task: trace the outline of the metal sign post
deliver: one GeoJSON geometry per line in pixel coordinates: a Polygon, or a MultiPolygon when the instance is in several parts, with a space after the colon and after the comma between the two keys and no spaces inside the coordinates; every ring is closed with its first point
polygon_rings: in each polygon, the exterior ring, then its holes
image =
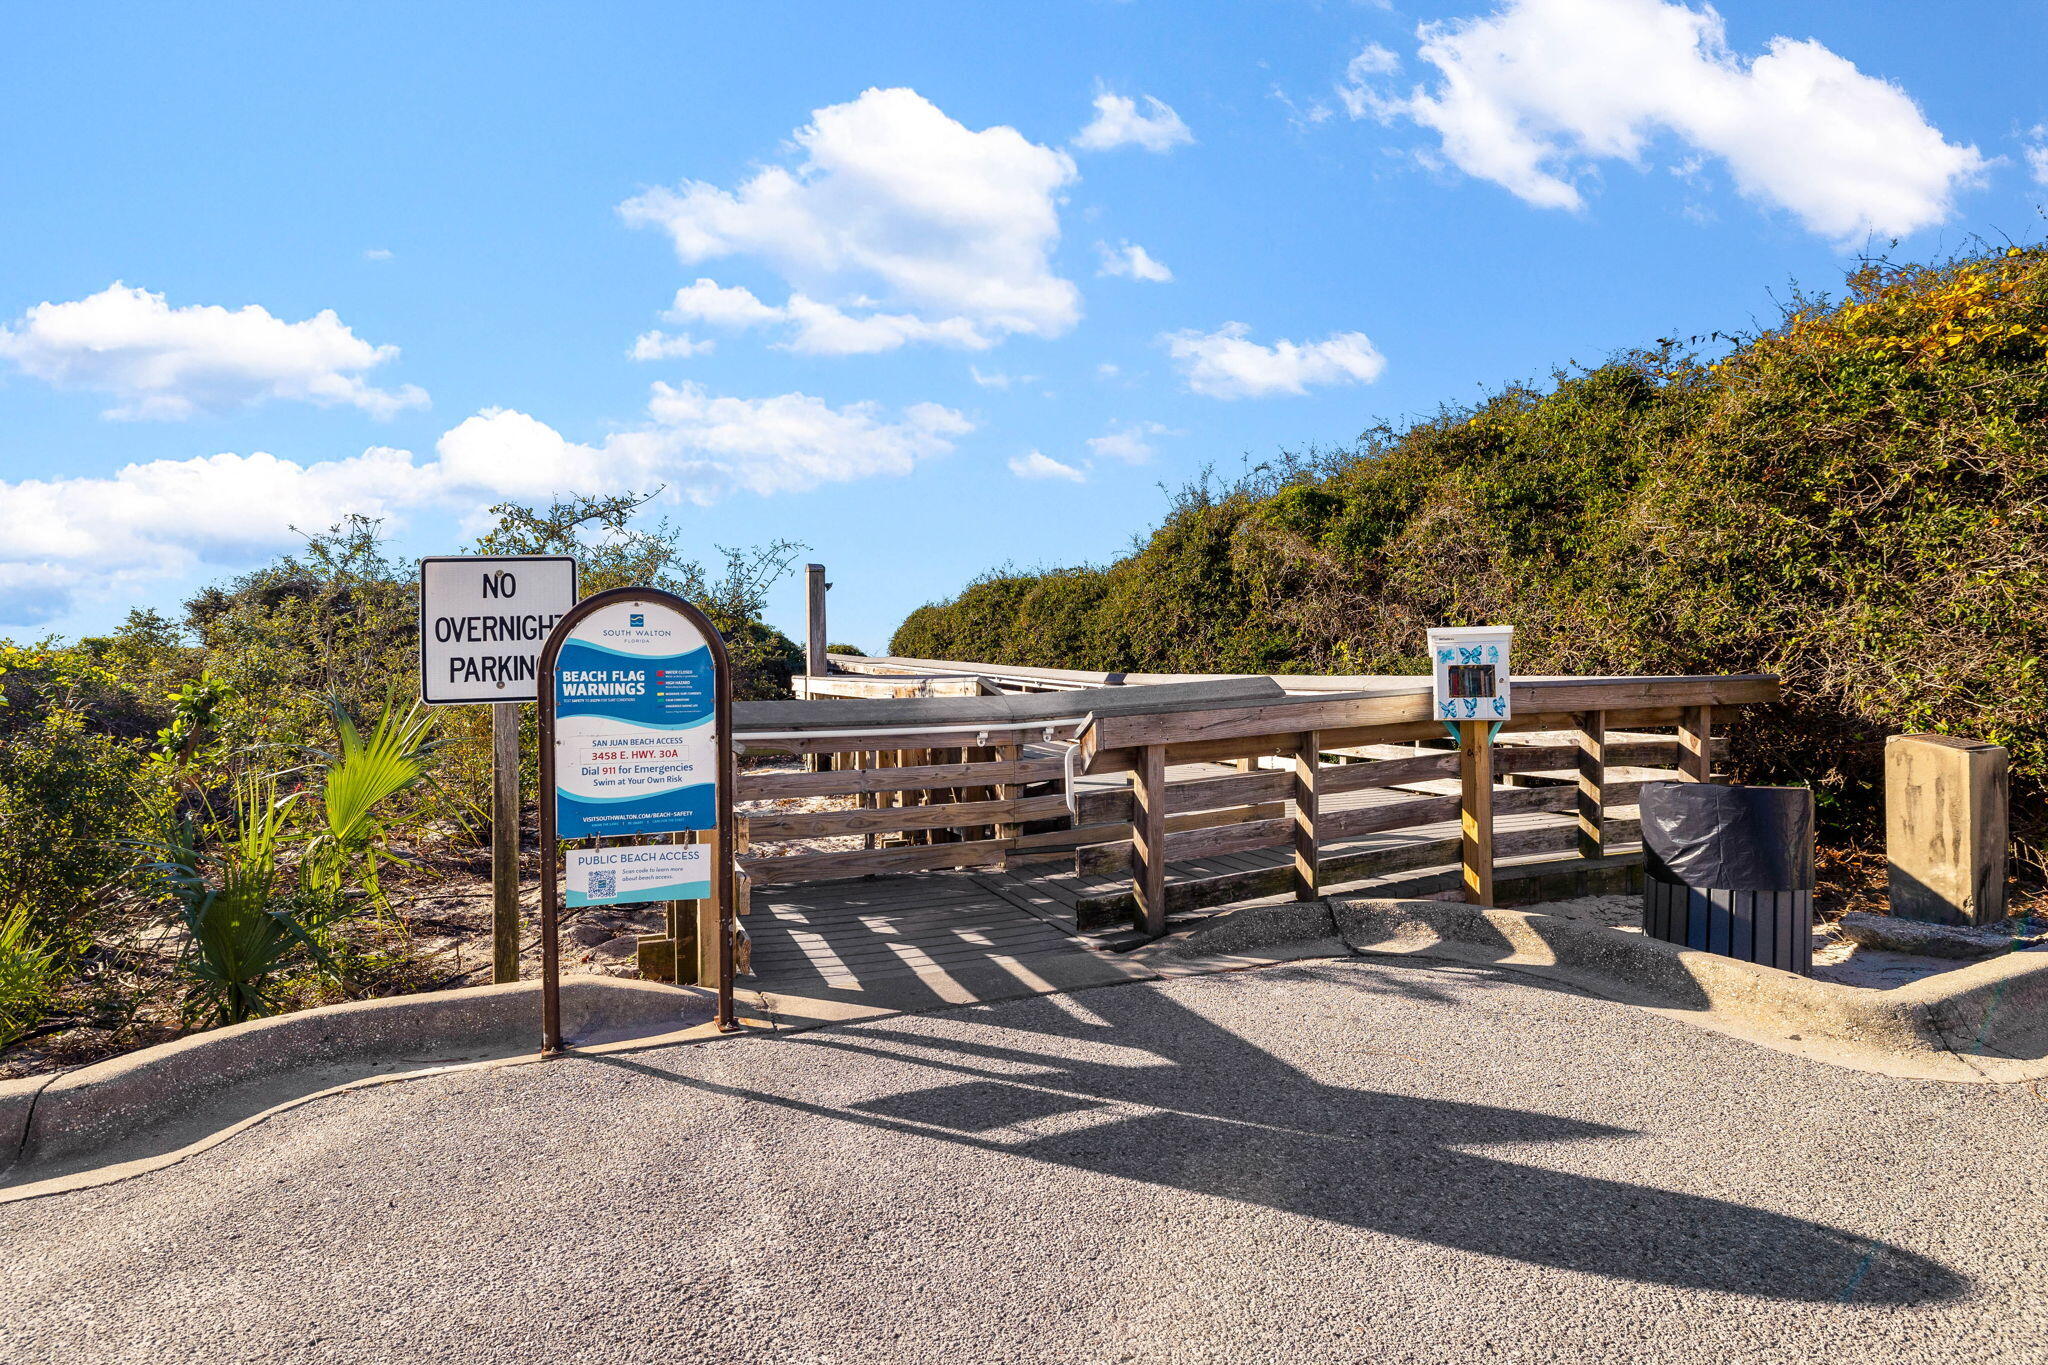
{"type": "Polygon", "coordinates": [[[537,699],[537,662],[542,641],[576,601],[578,563],[569,556],[439,556],[422,559],[419,595],[420,693],[427,705],[490,704],[492,712],[492,802],[493,982],[504,983],[519,979],[519,705],[537,699]]]}
{"type": "Polygon", "coordinates": [[[684,599],[655,589],[626,587],[595,594],[562,615],[541,650],[538,662],[541,790],[542,1055],[561,1052],[558,847],[563,841],[593,840],[593,847],[569,851],[569,891],[574,904],[709,900],[713,914],[718,1027],[736,1032],[733,1004],[733,762],[729,666],[722,639],[703,613],[684,599]],[[620,843],[621,838],[712,830],[711,844],[620,843]]]}

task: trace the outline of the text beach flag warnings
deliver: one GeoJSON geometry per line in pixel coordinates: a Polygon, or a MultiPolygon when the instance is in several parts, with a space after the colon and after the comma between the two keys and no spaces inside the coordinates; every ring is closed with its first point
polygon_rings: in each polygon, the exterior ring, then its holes
{"type": "Polygon", "coordinates": [[[443,556],[421,560],[420,607],[421,697],[430,704],[537,702],[537,662],[541,647],[557,622],[577,601],[577,563],[568,556],[443,556]]]}
{"type": "MultiPolygon", "coordinates": [[[[556,836],[564,840],[715,829],[718,824],[716,705],[717,679],[712,650],[702,633],[683,614],[656,602],[624,600],[603,605],[572,625],[553,666],[556,836]]],[[[677,864],[675,881],[707,876],[677,864]]],[[[702,891],[680,890],[657,899],[701,898],[702,891]]],[[[585,866],[583,875],[605,869],[585,866]]]]}

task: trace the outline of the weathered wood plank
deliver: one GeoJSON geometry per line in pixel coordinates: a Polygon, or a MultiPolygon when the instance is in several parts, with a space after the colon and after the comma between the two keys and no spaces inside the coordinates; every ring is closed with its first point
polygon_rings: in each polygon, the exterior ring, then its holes
{"type": "Polygon", "coordinates": [[[1680,753],[1678,768],[1683,780],[1703,782],[1710,781],[1713,715],[1713,706],[1703,704],[1687,707],[1678,727],[1678,742],[1680,753]]]}
{"type": "Polygon", "coordinates": [[[1457,819],[1461,808],[1459,798],[1454,795],[1416,797],[1346,810],[1325,812],[1322,818],[1325,842],[1341,841],[1363,835],[1437,824],[1457,819]]]}
{"type": "Polygon", "coordinates": [[[1005,801],[982,801],[888,809],[803,812],[784,814],[741,815],[754,842],[913,830],[987,826],[999,821],[1019,821],[1039,819],[1066,812],[1065,797],[1053,795],[1005,801]]]}
{"type": "MultiPolygon", "coordinates": [[[[1574,810],[1578,832],[1577,849],[1582,858],[1597,858],[1604,854],[1602,825],[1606,800],[1608,752],[1605,717],[1603,711],[1582,712],[1576,746],[1576,783],[1574,789],[1574,810]]],[[[1619,750],[1631,746],[1615,746],[1619,750]]]]}
{"type": "Polygon", "coordinates": [[[836,852],[758,857],[740,860],[740,866],[750,874],[756,886],[839,879],[869,875],[963,867],[1000,865],[1010,845],[1008,840],[991,840],[932,845],[909,845],[866,852],[836,852]]]}
{"type": "MultiPolygon", "coordinates": [[[[1442,824],[1460,819],[1462,804],[1458,795],[1421,795],[1411,798],[1344,810],[1320,810],[1318,821],[1321,848],[1367,835],[1442,824]]],[[[1166,842],[1169,864],[1229,852],[1281,846],[1291,841],[1292,819],[1259,818],[1225,827],[1253,831],[1237,837],[1221,834],[1206,840],[1169,832],[1166,842]]],[[[1573,811],[1576,793],[1570,786],[1495,790],[1492,795],[1495,816],[1573,811]]],[[[1126,875],[1132,865],[1132,848],[1128,839],[1090,843],[1077,851],[1075,868],[1078,875],[1126,875]]],[[[1639,781],[1613,785],[1609,798],[1618,805],[1632,800],[1643,783],[1639,781]]],[[[1326,777],[1342,769],[1322,768],[1319,775],[1326,777]]]]}
{"type": "MultiPolygon", "coordinates": [[[[1458,757],[1456,749],[1398,759],[1379,759],[1328,768],[1321,778],[1326,795],[1458,777],[1458,757]]],[[[1578,763],[1579,745],[1495,745],[1495,772],[1499,775],[1540,771],[1572,771],[1578,763]]],[[[1675,741],[1637,742],[1610,746],[1607,762],[1613,767],[1674,767],[1679,751],[1675,741]]]]}
{"type": "Polygon", "coordinates": [[[1512,686],[1514,711],[1558,713],[1648,707],[1767,704],[1781,700],[1780,679],[1769,675],[1727,675],[1723,676],[1637,677],[1586,679],[1516,679],[1512,686]]]}
{"type": "Polygon", "coordinates": [[[1305,698],[1270,702],[1252,706],[1100,716],[1082,730],[1079,736],[1083,771],[1097,771],[1092,761],[1098,753],[1159,744],[1181,745],[1276,735],[1292,735],[1309,729],[1349,727],[1428,719],[1430,705],[1427,689],[1411,694],[1379,695],[1339,699],[1305,698]]]}
{"type": "Polygon", "coordinates": [[[1165,846],[1169,865],[1228,855],[1258,849],[1289,846],[1294,840],[1294,820],[1290,815],[1166,835],[1165,846]]]}
{"type": "MultiPolygon", "coordinates": [[[[1021,783],[1032,780],[1045,780],[1011,776],[1007,778],[992,777],[988,779],[997,783],[994,794],[997,799],[1012,800],[1023,798],[1025,791],[1021,783]]],[[[1008,744],[995,747],[993,754],[1007,767],[1014,770],[1022,765],[1022,745],[1008,744]]],[[[1016,838],[1024,832],[1020,824],[1006,822],[993,831],[998,838],[1016,838]]],[[[1056,760],[1040,760],[1047,766],[1064,769],[1063,762],[1056,760]]],[[[1053,776],[1064,778],[1063,771],[1053,776]]],[[[985,764],[976,764],[977,768],[990,766],[985,764]]]]}
{"type": "Polygon", "coordinates": [[[1120,837],[1128,841],[1131,826],[1125,825],[1072,827],[1019,835],[1010,841],[1016,852],[1034,857],[1048,857],[1091,844],[1120,837]]]}
{"type": "Polygon", "coordinates": [[[1294,811],[1291,823],[1293,889],[1296,900],[1313,900],[1319,897],[1318,860],[1318,828],[1320,785],[1324,771],[1320,765],[1320,741],[1316,731],[1306,731],[1297,737],[1292,774],[1294,811]]]}
{"type": "MultiPolygon", "coordinates": [[[[1274,770],[1171,782],[1166,790],[1168,814],[1239,807],[1285,800],[1292,795],[1293,779],[1291,772],[1274,770]]],[[[1085,823],[1122,823],[1130,819],[1131,797],[1127,788],[1085,792],[1078,797],[1079,818],[1085,823]]]]}
{"type": "MultiPolygon", "coordinates": [[[[1324,887],[1387,876],[1406,871],[1458,865],[1462,837],[1454,836],[1394,847],[1327,855],[1320,860],[1319,877],[1324,887]]],[[[1209,878],[1169,882],[1166,891],[1167,909],[1172,914],[1288,893],[1293,879],[1292,867],[1281,865],[1209,878]]],[[[1578,834],[1574,826],[1556,826],[1496,832],[1495,857],[1500,860],[1572,851],[1578,834]]],[[[1135,900],[1127,888],[1077,896],[1075,903],[1077,922],[1084,931],[1130,920],[1135,900]]],[[[1634,819],[1612,819],[1604,827],[1605,842],[1609,850],[1639,838],[1639,822],[1634,819]]]]}
{"type": "MultiPolygon", "coordinates": [[[[1349,747],[1370,743],[1390,743],[1445,738],[1446,734],[1441,722],[1429,722],[1357,729],[1325,735],[1325,742],[1337,747],[1349,747]]],[[[1658,727],[1676,724],[1682,714],[1682,707],[1633,708],[1608,712],[1609,728],[1640,726],[1658,727]]],[[[1533,712],[1510,719],[1503,727],[1503,735],[1535,731],[1566,731],[1576,728],[1576,712],[1533,712]]]]}
{"type": "MultiPolygon", "coordinates": [[[[816,735],[772,738],[740,732],[735,736],[741,754],[773,753],[804,754],[834,752],[855,752],[885,744],[900,753],[972,743],[984,733],[991,745],[1021,742],[1037,742],[1046,727],[1041,723],[991,725],[971,732],[955,729],[902,734],[874,734],[816,735]]],[[[877,728],[886,728],[885,704],[877,703],[877,728]]]]}
{"type": "MultiPolygon", "coordinates": [[[[1284,734],[1237,740],[1219,740],[1168,746],[1168,761],[1173,764],[1229,761],[1239,756],[1280,755],[1288,751],[1291,740],[1284,734]]],[[[1408,724],[1367,726],[1322,732],[1322,742],[1331,749],[1442,738],[1446,733],[1439,722],[1427,721],[1408,724]]],[[[1670,726],[1680,722],[1684,709],[1675,707],[1625,709],[1607,714],[1609,729],[1670,726]]],[[[1567,731],[1576,728],[1576,712],[1533,713],[1511,719],[1502,729],[1507,734],[1535,731],[1567,731]]],[[[1130,770],[1135,750],[1102,750],[1091,759],[1087,771],[1093,775],[1130,770]]]]}
{"type": "Polygon", "coordinates": [[[1164,846],[1166,837],[1165,822],[1166,763],[1163,745],[1146,745],[1134,775],[1133,845],[1134,887],[1139,922],[1145,933],[1156,936],[1164,933],[1167,910],[1164,895],[1167,853],[1164,846]]]}
{"type": "Polygon", "coordinates": [[[791,679],[792,693],[799,699],[847,699],[884,700],[904,698],[982,696],[980,678],[964,675],[930,676],[926,677],[900,676],[891,678],[859,677],[835,674],[827,676],[797,675],[791,679]]]}
{"type": "MultiPolygon", "coordinates": [[[[1085,727],[1079,736],[1083,772],[1108,771],[1116,751],[1152,744],[1189,745],[1286,734],[1315,729],[1335,732],[1324,739],[1340,748],[1373,739],[1354,732],[1396,725],[1433,723],[1428,689],[1420,686],[1414,692],[1343,698],[1292,698],[1253,706],[1102,716],[1085,727]]],[[[1583,711],[1766,703],[1779,700],[1779,680],[1764,676],[1519,680],[1513,684],[1514,711],[1519,715],[1569,715],[1583,711]]]]}

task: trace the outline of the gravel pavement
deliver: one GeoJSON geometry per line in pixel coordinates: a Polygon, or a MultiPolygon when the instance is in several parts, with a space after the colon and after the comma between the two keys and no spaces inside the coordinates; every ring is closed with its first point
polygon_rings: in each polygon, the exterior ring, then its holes
{"type": "Polygon", "coordinates": [[[2043,1362],[2048,1356],[2048,1106],[2030,1087],[1950,1086],[1836,1070],[1491,969],[1343,961],[1120,986],[815,1031],[434,1077],[336,1096],[293,1110],[180,1165],[108,1187],[0,1206],[0,1361],[8,1362],[1121,1362],[2043,1362]]]}

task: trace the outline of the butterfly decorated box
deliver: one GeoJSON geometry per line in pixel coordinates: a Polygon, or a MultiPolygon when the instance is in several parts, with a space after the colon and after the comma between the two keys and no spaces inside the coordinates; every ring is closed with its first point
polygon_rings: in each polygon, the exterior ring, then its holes
{"type": "Polygon", "coordinates": [[[1510,664],[1511,627],[1432,628],[1428,632],[1428,645],[1433,665],[1435,716],[1443,721],[1502,721],[1511,717],[1510,664]]]}

